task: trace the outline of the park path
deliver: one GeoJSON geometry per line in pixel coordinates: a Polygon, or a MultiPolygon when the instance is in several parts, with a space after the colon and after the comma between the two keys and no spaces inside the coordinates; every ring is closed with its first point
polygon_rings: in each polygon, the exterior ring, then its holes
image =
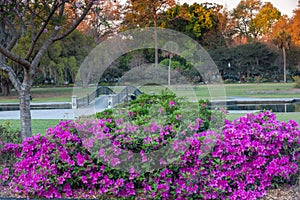
{"type": "MultiPolygon", "coordinates": [[[[71,109],[44,109],[42,110],[31,110],[31,118],[34,119],[74,119],[73,110],[71,109]]],[[[20,119],[20,111],[18,110],[14,111],[1,111],[0,114],[0,120],[9,119],[20,119]]]]}
{"type": "MultiPolygon", "coordinates": [[[[79,114],[84,115],[93,114],[97,112],[101,112],[102,111],[108,107],[108,103],[107,98],[106,96],[102,96],[98,98],[97,98],[94,103],[83,109],[52,109],[32,109],[31,112],[31,118],[34,119],[63,119],[61,120],[68,119],[74,119],[79,114]]],[[[20,119],[20,112],[19,110],[15,110],[13,111],[0,111],[0,120],[19,119],[20,119]]],[[[59,108],[60,103],[54,102],[46,102],[44,103],[35,103],[38,105],[56,106],[59,108]]],[[[66,102],[64,102],[60,104],[66,104],[66,102]]]]}

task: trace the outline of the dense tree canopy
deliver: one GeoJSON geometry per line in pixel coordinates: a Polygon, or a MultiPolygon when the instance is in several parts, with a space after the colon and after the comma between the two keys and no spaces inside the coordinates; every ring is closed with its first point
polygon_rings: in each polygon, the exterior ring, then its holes
{"type": "Polygon", "coordinates": [[[171,8],[175,5],[175,1],[173,0],[130,0],[129,3],[127,7],[122,29],[127,29],[141,27],[148,27],[152,26],[154,27],[158,27],[158,22],[161,18],[162,16],[161,14],[169,8],[171,8]]]}
{"type": "Polygon", "coordinates": [[[259,0],[242,0],[237,6],[237,7],[233,9],[232,14],[232,28],[236,34],[240,36],[244,36],[248,38],[255,36],[250,28],[255,16],[259,11],[261,6],[261,1],[259,0]]]}
{"type": "Polygon", "coordinates": [[[270,33],[273,26],[277,21],[280,17],[281,14],[278,9],[273,6],[270,2],[266,2],[261,8],[257,14],[251,22],[250,27],[250,31],[253,33],[254,37],[258,37],[260,36],[267,35],[270,33]]]}
{"type": "Polygon", "coordinates": [[[185,3],[186,4],[180,5],[176,5],[175,7],[171,8],[165,13],[166,19],[164,23],[166,28],[168,28],[185,33],[194,39],[200,41],[204,34],[210,30],[218,25],[218,12],[220,8],[214,4],[200,4],[194,3],[193,5],[189,5],[185,3]]]}
{"type": "Polygon", "coordinates": [[[74,83],[78,70],[85,57],[87,56],[91,49],[95,46],[93,38],[86,36],[80,31],[76,30],[63,40],[57,42],[50,47],[42,59],[39,67],[40,75],[35,79],[36,83],[44,84],[45,83],[51,83],[57,85],[72,83],[74,83]]]}
{"type": "Polygon", "coordinates": [[[300,33],[299,35],[300,27],[300,8],[294,10],[294,14],[292,18],[291,19],[289,26],[289,30],[288,30],[290,33],[292,42],[291,40],[291,42],[296,46],[300,46],[300,33]]]}
{"type": "Polygon", "coordinates": [[[256,76],[260,76],[262,78],[266,78],[270,80],[274,80],[278,78],[278,72],[276,75],[276,65],[275,61],[278,54],[275,49],[263,43],[256,42],[241,45],[231,48],[223,47],[212,50],[210,50],[210,54],[218,66],[224,79],[231,79],[237,81],[246,81],[252,79],[256,76]]]}

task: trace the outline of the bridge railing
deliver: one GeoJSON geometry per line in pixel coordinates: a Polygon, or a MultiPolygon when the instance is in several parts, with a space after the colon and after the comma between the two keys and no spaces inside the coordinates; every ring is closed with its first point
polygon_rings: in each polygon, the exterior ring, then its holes
{"type": "Polygon", "coordinates": [[[98,86],[96,90],[91,93],[89,93],[85,96],[78,98],[75,96],[72,97],[72,106],[73,108],[77,108],[87,106],[91,104],[95,99],[101,95],[104,95],[115,94],[113,90],[108,87],[104,86],[98,86]]]}
{"type": "Polygon", "coordinates": [[[111,106],[113,107],[118,104],[122,102],[128,102],[129,100],[130,95],[132,94],[136,96],[137,96],[144,93],[137,88],[132,86],[126,86],[122,91],[117,94],[110,88],[105,86],[98,86],[96,90],[91,93],[89,93],[85,96],[80,98],[78,98],[75,96],[72,97],[72,106],[73,108],[77,108],[87,106],[91,104],[95,99],[101,95],[112,95],[111,103],[112,105],[111,106]]]}

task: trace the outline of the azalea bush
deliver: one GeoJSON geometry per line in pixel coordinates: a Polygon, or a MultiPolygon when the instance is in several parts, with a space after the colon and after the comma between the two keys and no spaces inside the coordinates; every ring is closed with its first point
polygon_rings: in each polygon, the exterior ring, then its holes
{"type": "Polygon", "coordinates": [[[22,143],[21,136],[20,130],[14,129],[9,122],[5,122],[7,123],[0,125],[0,147],[3,147],[3,144],[10,143],[22,143]]]}
{"type": "Polygon", "coordinates": [[[149,152],[158,149],[171,141],[178,140],[183,137],[187,137],[188,134],[194,134],[189,130],[191,125],[200,120],[198,131],[202,131],[210,129],[218,132],[223,125],[225,117],[225,110],[209,110],[209,102],[206,100],[200,100],[196,103],[185,102],[184,99],[176,97],[176,95],[170,91],[166,90],[158,94],[145,94],[139,95],[137,99],[129,102],[129,105],[120,104],[117,108],[106,110],[96,114],[96,118],[101,119],[109,119],[109,123],[105,123],[110,129],[114,130],[114,136],[116,141],[120,142],[122,147],[127,150],[131,150],[135,152],[143,150],[145,152],[149,152]]]}
{"type": "MultiPolygon", "coordinates": [[[[105,193],[112,193],[116,194],[119,192],[127,196],[133,193],[128,189],[122,189],[114,185],[120,181],[118,177],[114,180],[110,178],[114,174],[113,169],[107,168],[96,160],[93,160],[86,148],[83,146],[82,141],[76,130],[76,123],[69,121],[62,121],[54,128],[48,128],[45,136],[37,135],[27,139],[20,145],[15,145],[10,143],[6,144],[4,150],[9,151],[22,152],[16,156],[19,158],[13,167],[13,173],[8,175],[7,168],[1,176],[2,181],[10,181],[9,186],[17,193],[28,196],[33,196],[50,198],[73,197],[78,197],[81,195],[93,195],[95,191],[99,195],[105,193]]],[[[124,184],[130,184],[125,181],[124,184]]]]}
{"type": "Polygon", "coordinates": [[[71,121],[61,121],[57,126],[48,129],[45,136],[37,135],[27,139],[20,144],[6,143],[1,149],[1,154],[9,153],[14,155],[16,160],[13,165],[2,168],[0,178],[2,187],[9,186],[16,193],[24,196],[54,198],[69,197],[77,198],[86,197],[118,198],[133,199],[137,196],[148,199],[254,199],[264,196],[266,190],[288,181],[297,174],[299,161],[300,133],[298,125],[295,121],[283,122],[278,121],[273,113],[267,111],[256,114],[249,114],[232,121],[226,121],[222,127],[214,126],[212,131],[207,123],[217,117],[216,113],[208,110],[208,102],[199,101],[200,109],[194,112],[194,118],[189,118],[186,123],[182,118],[191,115],[191,111],[185,113],[182,109],[183,102],[173,96],[169,98],[158,98],[154,96],[144,96],[128,107],[119,110],[120,116],[114,111],[108,111],[98,114],[99,119],[95,119],[71,121]],[[160,113],[162,108],[164,113],[156,117],[148,118],[156,112],[160,113]],[[167,119],[173,122],[167,124],[167,119]]]}

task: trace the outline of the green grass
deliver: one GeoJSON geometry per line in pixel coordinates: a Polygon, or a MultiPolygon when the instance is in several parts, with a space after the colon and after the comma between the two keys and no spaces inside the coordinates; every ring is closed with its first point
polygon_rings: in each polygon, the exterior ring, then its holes
{"type": "MultiPolygon", "coordinates": [[[[286,113],[275,113],[276,117],[279,121],[284,121],[286,122],[290,120],[291,119],[295,120],[299,125],[300,123],[300,113],[298,112],[288,112],[286,113]]],[[[226,119],[230,120],[231,121],[235,119],[236,119],[241,116],[245,116],[247,114],[238,113],[237,115],[237,113],[226,114],[226,119]]]]}
{"type": "MultiPolygon", "coordinates": [[[[207,85],[199,85],[195,86],[187,85],[171,86],[170,89],[174,91],[178,96],[183,97],[188,97],[193,100],[196,94],[198,100],[200,98],[207,99],[211,99],[211,97],[216,97],[222,93],[217,91],[224,88],[227,97],[241,97],[264,98],[300,98],[300,89],[296,90],[294,87],[294,83],[262,83],[258,84],[254,83],[244,84],[224,84],[223,86],[207,85]]],[[[32,88],[33,102],[70,102],[73,91],[73,87],[64,87],[48,88],[32,88]]],[[[139,88],[144,92],[147,93],[153,92],[158,93],[163,89],[168,87],[166,86],[143,86],[139,88]]],[[[17,95],[10,97],[6,97],[0,96],[0,103],[15,103],[19,101],[17,95]]],[[[75,93],[79,96],[83,96],[95,90],[95,87],[86,89],[80,88],[76,88],[75,93]]],[[[121,86],[113,86],[112,89],[116,92],[120,92],[123,87],[121,86]]]]}
{"type": "MultiPolygon", "coordinates": [[[[71,87],[62,87],[50,88],[44,87],[46,88],[32,88],[31,93],[31,94],[33,98],[32,102],[70,102],[73,90],[73,88],[71,87]]],[[[18,103],[19,101],[17,94],[14,91],[14,95],[8,97],[0,96],[0,103],[18,103]]]]}
{"type": "MultiPolygon", "coordinates": [[[[262,98],[300,98],[300,90],[294,90],[294,83],[263,83],[259,84],[253,83],[255,84],[231,84],[217,85],[205,85],[191,86],[185,85],[177,86],[173,86],[169,87],[179,96],[186,97],[191,97],[196,95],[199,98],[209,99],[212,97],[218,97],[219,94],[220,96],[223,88],[224,88],[226,96],[229,98],[236,97],[262,98]],[[218,95],[218,90],[220,92],[218,95]]],[[[165,87],[159,86],[161,87],[153,86],[145,86],[141,88],[144,92],[148,93],[152,91],[157,93],[165,87]]]]}
{"type": "Polygon", "coordinates": [[[300,98],[300,91],[295,91],[294,88],[294,84],[292,83],[263,83],[259,84],[229,84],[225,85],[227,96],[233,96],[233,97],[237,96],[257,98],[300,98]]]}
{"type": "MultiPolygon", "coordinates": [[[[50,127],[54,127],[60,120],[46,119],[33,119],[32,122],[32,133],[35,134],[39,133],[43,135],[44,134],[45,134],[47,129],[50,127]]],[[[11,127],[14,129],[22,130],[21,129],[20,120],[0,120],[0,124],[4,125],[2,124],[10,123],[11,127]]]]}
{"type": "MultiPolygon", "coordinates": [[[[32,122],[32,130],[33,134],[42,133],[40,134],[45,134],[45,132],[49,127],[53,127],[61,120],[45,119],[33,119],[32,122]]],[[[293,119],[296,121],[300,124],[300,113],[275,113],[278,120],[281,121],[290,121],[288,120],[293,119]]],[[[0,124],[4,124],[8,122],[11,124],[12,128],[21,130],[20,129],[20,120],[0,120],[0,124]]],[[[238,118],[238,117],[246,115],[247,114],[227,114],[225,118],[231,121],[238,118]]]]}
{"type": "MultiPolygon", "coordinates": [[[[44,87],[40,88],[32,88],[31,90],[31,94],[33,98],[34,99],[30,102],[36,103],[45,102],[71,102],[71,98],[73,94],[73,87],[44,87]]],[[[74,90],[74,94],[78,96],[84,96],[92,92],[97,88],[95,87],[91,87],[89,88],[77,88],[74,90]]],[[[0,103],[18,103],[19,101],[17,94],[14,91],[14,95],[8,97],[2,96],[0,96],[0,103]]],[[[117,93],[121,91],[124,87],[120,86],[112,86],[114,87],[110,87],[117,93]]]]}

